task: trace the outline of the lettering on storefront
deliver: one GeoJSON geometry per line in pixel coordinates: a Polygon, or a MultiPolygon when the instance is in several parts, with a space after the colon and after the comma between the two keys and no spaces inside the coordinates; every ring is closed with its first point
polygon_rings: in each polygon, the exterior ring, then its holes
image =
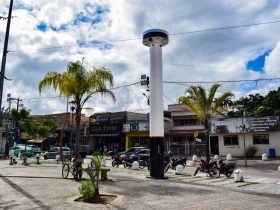
{"type": "Polygon", "coordinates": [[[272,131],[279,130],[279,122],[278,117],[263,117],[261,118],[249,118],[247,119],[249,126],[249,130],[253,132],[261,132],[272,131]]]}
{"type": "Polygon", "coordinates": [[[113,135],[117,135],[122,132],[122,126],[124,126],[120,123],[116,123],[114,124],[91,124],[89,128],[90,132],[90,135],[97,136],[102,136],[109,135],[107,136],[113,135]]]}
{"type": "Polygon", "coordinates": [[[242,121],[242,118],[222,119],[213,120],[211,123],[211,133],[213,134],[226,133],[238,133],[242,132],[242,124],[244,123],[246,130],[246,132],[261,132],[278,131],[280,130],[279,121],[279,117],[275,116],[272,116],[268,117],[244,117],[242,121]]]}

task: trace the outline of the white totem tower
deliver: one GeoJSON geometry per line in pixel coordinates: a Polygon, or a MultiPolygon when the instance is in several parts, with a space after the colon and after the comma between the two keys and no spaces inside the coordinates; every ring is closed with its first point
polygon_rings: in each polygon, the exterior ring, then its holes
{"type": "Polygon", "coordinates": [[[152,29],[144,32],[143,37],[143,44],[150,48],[150,104],[150,153],[150,162],[151,166],[150,175],[151,178],[161,179],[164,178],[164,165],[163,161],[164,155],[164,147],[163,143],[164,133],[164,127],[163,104],[163,93],[162,70],[162,47],[168,44],[168,34],[166,31],[159,29],[152,29]]]}

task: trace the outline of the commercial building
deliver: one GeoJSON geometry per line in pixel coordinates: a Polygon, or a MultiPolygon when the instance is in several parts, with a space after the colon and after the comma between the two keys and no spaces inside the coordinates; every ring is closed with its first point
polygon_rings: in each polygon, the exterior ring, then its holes
{"type": "Polygon", "coordinates": [[[168,141],[165,141],[169,150],[171,150],[174,154],[178,155],[182,155],[189,156],[196,154],[197,155],[204,155],[206,150],[206,146],[204,130],[204,126],[197,120],[196,115],[192,112],[186,109],[186,105],[177,104],[168,105],[168,111],[171,112],[171,127],[169,131],[168,137],[168,141]]]}
{"type": "Polygon", "coordinates": [[[139,145],[146,145],[146,140],[149,135],[148,130],[144,129],[148,122],[147,118],[147,114],[137,113],[136,112],[124,112],[115,112],[97,113],[91,116],[91,121],[89,125],[89,134],[90,138],[93,143],[95,150],[103,150],[105,145],[109,150],[122,151],[132,146],[139,145]]]}
{"type": "Polygon", "coordinates": [[[257,151],[256,156],[260,156],[265,153],[271,157],[280,156],[280,135],[279,116],[265,116],[263,117],[255,117],[233,118],[216,119],[212,120],[211,125],[211,129],[210,146],[217,144],[216,148],[219,148],[211,153],[222,155],[231,154],[234,156],[244,156],[244,141],[245,143],[245,148],[251,145],[257,146],[257,151]]]}

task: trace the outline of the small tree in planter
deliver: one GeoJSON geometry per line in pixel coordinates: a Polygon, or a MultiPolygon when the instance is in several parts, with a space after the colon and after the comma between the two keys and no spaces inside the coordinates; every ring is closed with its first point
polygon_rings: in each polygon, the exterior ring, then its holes
{"type": "Polygon", "coordinates": [[[88,166],[84,171],[89,175],[89,179],[82,181],[81,185],[79,188],[79,190],[81,194],[84,201],[91,202],[102,202],[104,201],[100,198],[99,189],[99,180],[101,165],[101,160],[100,156],[96,153],[95,153],[92,158],[92,161],[94,168],[88,166]]]}

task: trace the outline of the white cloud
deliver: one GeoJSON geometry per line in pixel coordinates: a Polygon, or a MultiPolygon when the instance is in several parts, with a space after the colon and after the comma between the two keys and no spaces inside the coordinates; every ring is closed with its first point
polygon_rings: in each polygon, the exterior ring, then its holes
{"type": "MultiPolygon", "coordinates": [[[[85,0],[75,1],[20,0],[15,3],[15,8],[13,12],[17,17],[12,20],[9,48],[11,50],[26,50],[26,54],[19,52],[10,52],[8,55],[6,72],[7,76],[14,78],[12,82],[5,81],[4,97],[9,91],[15,97],[29,98],[34,97],[54,96],[59,94],[51,90],[44,91],[41,96],[38,92],[38,83],[49,70],[62,71],[66,69],[67,63],[85,57],[87,68],[104,66],[109,68],[114,75],[116,87],[138,81],[141,74],[149,74],[149,48],[142,46],[141,33],[153,27],[166,29],[170,34],[174,33],[242,24],[280,20],[280,7],[278,1],[261,0],[248,2],[234,0],[220,1],[210,0],[206,2],[194,0],[186,1],[177,0],[171,1],[161,0],[156,3],[152,1],[129,1],[121,0],[91,1],[85,0]],[[92,18],[97,5],[108,8],[108,12],[100,16],[102,20],[93,23],[82,21],[75,25],[74,20],[77,15],[82,12],[92,18]],[[112,49],[103,49],[95,45],[80,48],[76,45],[78,41],[89,44],[93,41],[103,41],[112,45],[112,49]],[[37,29],[37,25],[43,22],[47,24],[47,30],[43,33],[37,29]],[[32,49],[48,47],[58,47],[64,45],[73,47],[57,48],[37,51],[32,49]],[[64,25],[66,30],[51,30],[50,26],[59,28],[64,25]],[[113,40],[139,39],[119,42],[109,42],[113,40]]],[[[260,26],[182,35],[175,36],[171,35],[169,44],[163,48],[163,59],[164,81],[216,81],[229,80],[256,79],[276,76],[279,64],[279,36],[280,23],[260,26]],[[259,56],[260,53],[269,49],[274,49],[266,59],[265,74],[245,70],[247,62],[259,56]]],[[[140,112],[147,111],[146,97],[141,94],[146,91],[140,85],[134,85],[133,90],[126,88],[121,88],[114,91],[117,97],[117,103],[97,96],[90,100],[86,107],[93,107],[95,112],[104,111],[136,110],[140,112]]],[[[61,112],[65,111],[65,101],[47,99],[43,100],[24,101],[32,110],[33,114],[61,112]]],[[[241,88],[239,83],[224,83],[220,91],[233,91],[238,93],[237,97],[254,92],[264,93],[275,88],[280,84],[263,82],[256,85],[257,89],[247,92],[241,88]]],[[[178,84],[164,84],[165,107],[184,93],[186,87],[178,84]]],[[[1,21],[0,28],[0,39],[4,40],[5,22],[1,21]]],[[[7,2],[0,8],[0,12],[5,14],[8,8],[7,2]]],[[[207,88],[211,85],[205,84],[207,88]]]]}
{"type": "Polygon", "coordinates": [[[279,70],[280,62],[280,58],[279,60],[280,54],[280,43],[279,41],[275,47],[266,58],[265,61],[265,71],[269,76],[274,77],[279,77],[280,75],[280,68],[279,70]]]}

